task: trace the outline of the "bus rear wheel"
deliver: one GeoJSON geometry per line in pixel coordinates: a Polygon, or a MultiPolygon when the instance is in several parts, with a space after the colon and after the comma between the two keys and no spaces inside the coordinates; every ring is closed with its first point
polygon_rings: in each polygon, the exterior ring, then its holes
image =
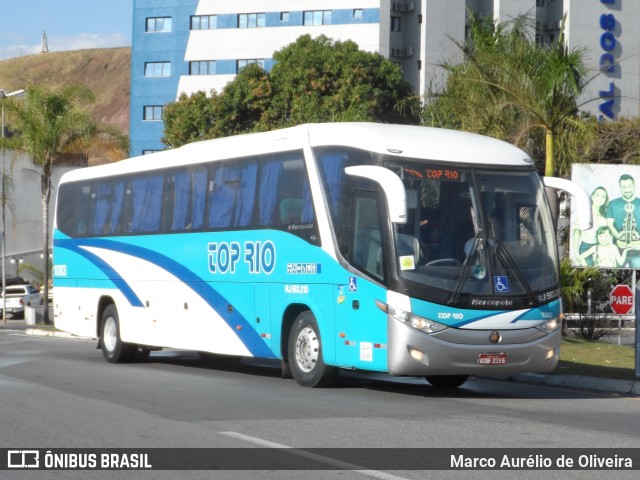
{"type": "Polygon", "coordinates": [[[107,306],[103,312],[101,319],[101,339],[100,343],[104,357],[109,363],[125,363],[131,361],[136,352],[137,346],[135,345],[123,342],[120,338],[120,328],[118,314],[115,305],[112,304],[107,306]]]}
{"type": "Polygon", "coordinates": [[[469,377],[468,375],[434,375],[432,376],[425,376],[426,380],[434,387],[439,388],[456,388],[461,386],[469,377]]]}
{"type": "Polygon", "coordinates": [[[329,386],[335,379],[337,372],[336,368],[328,366],[324,363],[322,352],[322,346],[316,319],[310,311],[306,311],[299,314],[295,320],[290,333],[288,345],[288,358],[292,376],[299,385],[307,387],[320,387],[329,386]]]}

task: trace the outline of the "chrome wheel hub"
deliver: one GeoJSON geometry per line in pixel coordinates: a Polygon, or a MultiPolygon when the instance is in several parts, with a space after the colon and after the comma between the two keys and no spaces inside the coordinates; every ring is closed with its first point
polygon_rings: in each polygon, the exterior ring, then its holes
{"type": "Polygon", "coordinates": [[[315,366],[318,360],[320,343],[317,335],[313,329],[307,326],[298,334],[296,341],[295,352],[296,362],[300,369],[306,373],[310,372],[315,366]]]}
{"type": "Polygon", "coordinates": [[[109,352],[113,352],[116,346],[117,340],[117,334],[116,321],[112,316],[106,319],[103,331],[103,335],[102,342],[105,347],[109,352]]]}

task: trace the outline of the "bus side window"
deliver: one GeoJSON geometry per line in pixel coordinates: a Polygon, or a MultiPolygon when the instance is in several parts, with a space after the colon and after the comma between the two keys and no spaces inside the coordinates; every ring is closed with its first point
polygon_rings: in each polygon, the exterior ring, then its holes
{"type": "Polygon", "coordinates": [[[58,197],[57,214],[57,227],[66,234],[72,237],[83,237],[87,235],[90,218],[91,205],[90,196],[90,184],[67,183],[61,185],[58,197]]]}
{"type": "Polygon", "coordinates": [[[163,197],[162,206],[161,223],[160,227],[161,231],[174,230],[171,228],[175,217],[174,213],[176,201],[176,186],[175,175],[168,175],[165,181],[165,189],[163,197]]]}
{"type": "Polygon", "coordinates": [[[302,199],[296,198],[285,198],[280,201],[280,218],[282,223],[285,224],[300,223],[302,215],[303,202],[302,199]]]}
{"type": "Polygon", "coordinates": [[[124,201],[124,181],[103,180],[95,186],[92,196],[94,205],[93,216],[90,233],[94,235],[101,235],[118,233],[122,216],[124,201]]]}
{"type": "Polygon", "coordinates": [[[261,171],[261,177],[258,196],[259,212],[258,224],[262,226],[284,226],[294,224],[313,222],[315,217],[311,199],[309,186],[303,161],[301,157],[287,159],[277,159],[263,164],[261,171]]]}
{"type": "Polygon", "coordinates": [[[131,224],[129,228],[129,232],[155,232],[159,230],[160,226],[162,204],[163,192],[163,184],[164,178],[161,174],[148,177],[142,177],[134,179],[131,183],[132,193],[132,211],[131,224]]]}
{"type": "Polygon", "coordinates": [[[197,170],[190,172],[179,172],[172,176],[173,190],[172,194],[165,195],[173,198],[173,204],[171,207],[171,222],[170,231],[193,230],[199,230],[203,225],[205,206],[205,193],[207,182],[207,174],[206,170],[197,170]]]}
{"type": "Polygon", "coordinates": [[[209,227],[216,228],[243,227],[250,226],[254,208],[257,173],[257,161],[254,159],[240,164],[222,165],[216,165],[212,173],[210,189],[208,193],[209,199],[208,213],[207,218],[209,227]]]}

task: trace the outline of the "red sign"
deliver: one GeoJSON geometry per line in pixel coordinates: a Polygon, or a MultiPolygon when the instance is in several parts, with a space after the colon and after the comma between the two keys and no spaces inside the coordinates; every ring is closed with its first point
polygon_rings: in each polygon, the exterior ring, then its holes
{"type": "Polygon", "coordinates": [[[631,289],[628,285],[621,284],[614,287],[610,295],[610,304],[613,311],[618,314],[628,314],[633,307],[633,293],[631,289]]]}

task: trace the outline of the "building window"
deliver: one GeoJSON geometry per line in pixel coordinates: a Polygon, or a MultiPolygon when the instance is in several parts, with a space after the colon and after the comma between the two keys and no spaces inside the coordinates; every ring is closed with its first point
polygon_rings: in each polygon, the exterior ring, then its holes
{"type": "Polygon", "coordinates": [[[169,77],[171,74],[171,62],[145,62],[144,77],[169,77]]]}
{"type": "Polygon", "coordinates": [[[260,66],[262,68],[264,68],[264,59],[243,59],[241,60],[237,60],[237,72],[240,72],[240,70],[250,64],[256,64],[260,66]]]}
{"type": "Polygon", "coordinates": [[[401,17],[397,16],[391,16],[391,31],[394,32],[400,32],[402,27],[401,24],[401,17]]]}
{"type": "Polygon", "coordinates": [[[163,113],[164,107],[162,106],[155,105],[151,106],[145,106],[143,114],[143,120],[148,121],[162,121],[163,117],[163,113]]]}
{"type": "Polygon", "coordinates": [[[146,19],[146,32],[171,32],[172,28],[172,17],[150,17],[146,19]]]}
{"type": "Polygon", "coordinates": [[[356,19],[362,19],[363,17],[363,10],[361,9],[354,9],[353,12],[353,18],[356,19]]]}
{"type": "Polygon", "coordinates": [[[327,10],[323,11],[304,11],[304,26],[331,25],[331,11],[327,10]]]}
{"type": "Polygon", "coordinates": [[[238,28],[254,28],[265,27],[265,13],[251,13],[247,14],[238,14],[238,28]]]}
{"type": "Polygon", "coordinates": [[[189,75],[214,75],[216,72],[216,62],[213,60],[209,60],[207,61],[193,61],[189,62],[189,75]]]}
{"type": "Polygon", "coordinates": [[[288,22],[290,17],[290,16],[289,12],[281,12],[280,15],[280,21],[283,22],[288,22]]]}
{"type": "Polygon", "coordinates": [[[142,155],[147,155],[158,152],[162,151],[163,150],[158,150],[144,149],[146,150],[142,150],[142,155]]]}
{"type": "Polygon", "coordinates": [[[191,16],[191,30],[202,30],[217,29],[217,15],[203,15],[199,16],[191,16]]]}

